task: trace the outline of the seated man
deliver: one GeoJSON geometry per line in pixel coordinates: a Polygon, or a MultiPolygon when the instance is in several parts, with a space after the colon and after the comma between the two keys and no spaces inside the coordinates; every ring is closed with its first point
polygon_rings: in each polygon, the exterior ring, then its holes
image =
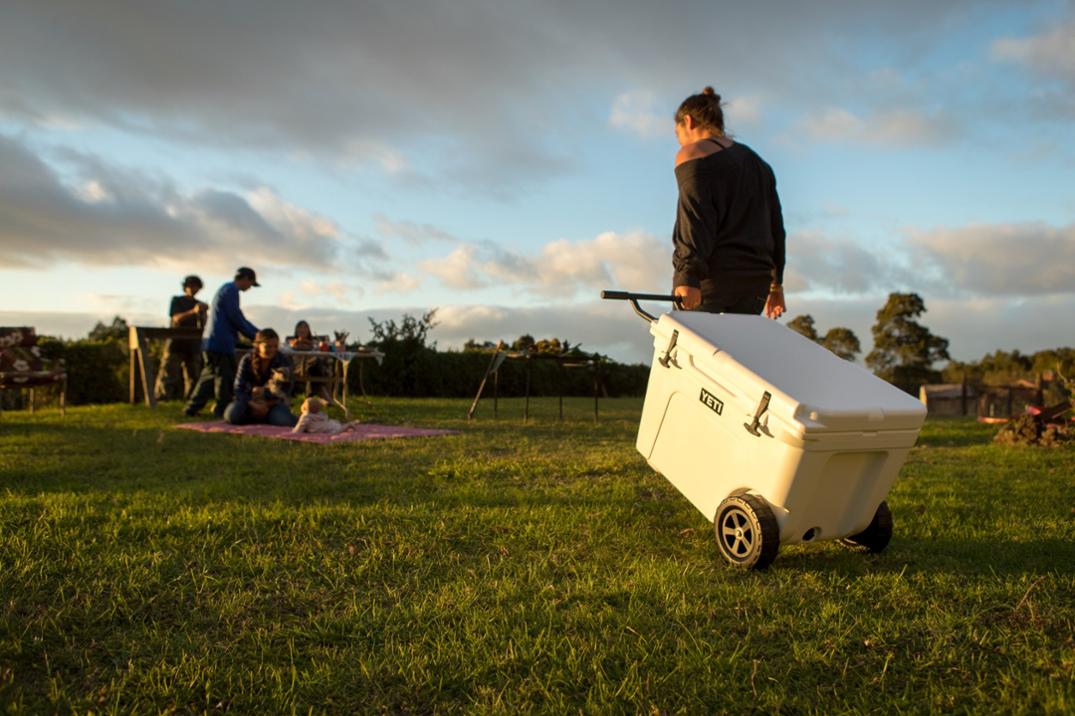
{"type": "Polygon", "coordinates": [[[255,423],[265,423],[292,428],[298,419],[291,413],[288,402],[291,385],[291,365],[289,359],[279,352],[279,336],[273,329],[267,328],[256,332],[254,339],[254,350],[243,357],[238,366],[234,389],[235,399],[226,408],[224,417],[227,422],[236,425],[255,423]]]}

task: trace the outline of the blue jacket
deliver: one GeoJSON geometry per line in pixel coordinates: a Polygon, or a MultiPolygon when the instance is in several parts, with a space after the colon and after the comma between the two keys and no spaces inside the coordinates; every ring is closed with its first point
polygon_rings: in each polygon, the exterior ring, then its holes
{"type": "Polygon", "coordinates": [[[221,286],[214,297],[211,305],[210,330],[205,350],[211,352],[233,354],[236,346],[238,332],[252,340],[258,329],[247,320],[240,309],[239,300],[240,291],[233,281],[221,286]]]}

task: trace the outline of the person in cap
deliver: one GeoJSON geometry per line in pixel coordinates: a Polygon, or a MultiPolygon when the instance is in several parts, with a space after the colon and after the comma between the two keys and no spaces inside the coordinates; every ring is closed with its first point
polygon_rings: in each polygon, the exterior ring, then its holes
{"type": "Polygon", "coordinates": [[[239,333],[253,341],[258,329],[243,316],[238,295],[251,287],[259,287],[254,270],[248,267],[239,267],[233,281],[225,283],[217,292],[212,302],[210,317],[210,331],[203,356],[203,367],[198,382],[184,411],[185,416],[194,416],[205,406],[211,397],[215,399],[214,415],[221,419],[228,404],[232,402],[237,366],[235,351],[239,333]]]}
{"type": "MultiPolygon", "coordinates": [[[[165,344],[155,391],[158,400],[173,400],[188,397],[200,375],[202,343],[200,338],[169,339],[165,344]]],[[[194,298],[204,285],[197,275],[188,275],[182,282],[183,295],[173,296],[169,310],[171,328],[191,328],[200,331],[204,328],[208,311],[208,305],[194,298]]]]}

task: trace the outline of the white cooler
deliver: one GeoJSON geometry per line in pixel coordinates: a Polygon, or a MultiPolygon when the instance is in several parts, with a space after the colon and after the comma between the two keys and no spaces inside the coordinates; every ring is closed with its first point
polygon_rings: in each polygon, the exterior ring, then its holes
{"type": "Polygon", "coordinates": [[[736,566],[760,568],[775,558],[778,545],[847,537],[874,552],[884,548],[892,532],[891,513],[883,502],[920,430],[927,411],[920,401],[782,325],[765,317],[676,311],[651,322],[655,350],[636,446],[652,467],[667,478],[714,526],[723,557],[736,566]]]}

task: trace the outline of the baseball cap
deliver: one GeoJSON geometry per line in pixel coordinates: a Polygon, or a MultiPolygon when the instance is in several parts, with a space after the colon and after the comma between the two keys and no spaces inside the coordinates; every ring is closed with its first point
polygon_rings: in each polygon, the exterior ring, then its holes
{"type": "Polygon", "coordinates": [[[255,271],[248,267],[240,267],[236,273],[236,279],[242,278],[251,280],[253,287],[260,287],[260,285],[257,281],[255,271]]]}

